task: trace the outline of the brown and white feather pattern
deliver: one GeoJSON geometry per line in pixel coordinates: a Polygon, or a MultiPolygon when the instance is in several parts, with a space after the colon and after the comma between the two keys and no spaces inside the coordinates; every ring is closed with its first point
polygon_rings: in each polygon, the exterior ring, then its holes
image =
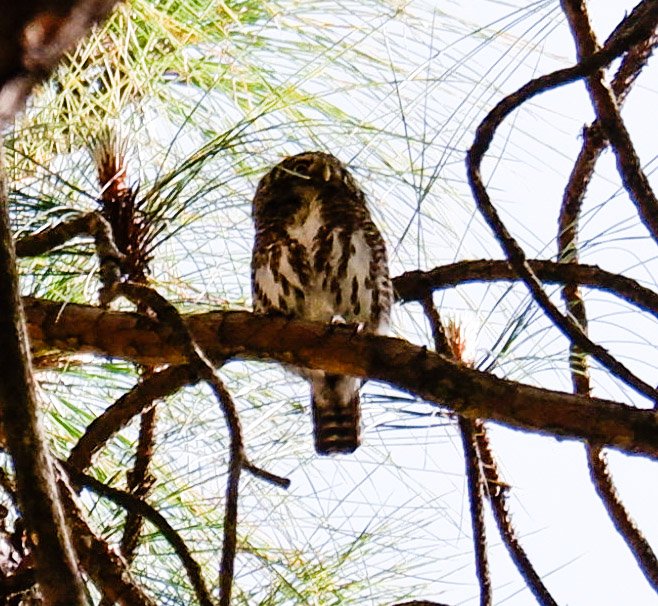
{"type": "MultiPolygon", "coordinates": [[[[369,213],[363,193],[345,167],[332,155],[320,152],[307,152],[284,159],[260,180],[253,202],[253,217],[256,231],[252,262],[252,288],[255,311],[263,313],[282,313],[293,317],[325,322],[361,323],[365,332],[381,334],[387,332],[393,295],[389,277],[385,244],[369,213]]],[[[320,454],[354,452],[360,442],[359,378],[333,375],[317,370],[297,369],[311,384],[315,449],[320,454]]]]}

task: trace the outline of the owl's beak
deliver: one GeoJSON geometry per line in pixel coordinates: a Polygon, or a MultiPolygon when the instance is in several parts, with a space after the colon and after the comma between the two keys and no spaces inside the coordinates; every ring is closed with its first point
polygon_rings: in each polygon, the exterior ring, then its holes
{"type": "Polygon", "coordinates": [[[331,177],[331,168],[329,164],[324,164],[323,170],[323,174],[322,175],[325,182],[329,181],[331,177]]]}

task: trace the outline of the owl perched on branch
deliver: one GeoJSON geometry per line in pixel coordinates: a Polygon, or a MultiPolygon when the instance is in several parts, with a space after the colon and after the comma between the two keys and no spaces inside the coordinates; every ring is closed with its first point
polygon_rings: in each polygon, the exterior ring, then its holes
{"type": "MultiPolygon", "coordinates": [[[[255,312],[280,313],[296,318],[332,323],[361,323],[365,332],[381,334],[387,331],[393,295],[388,269],[385,244],[368,211],[364,194],[344,165],[330,153],[306,152],[284,159],[260,180],[254,199],[252,211],[256,234],[252,260],[252,288],[255,312]]],[[[308,369],[298,369],[310,383],[315,447],[318,454],[352,453],[360,443],[359,379],[308,369]]]]}

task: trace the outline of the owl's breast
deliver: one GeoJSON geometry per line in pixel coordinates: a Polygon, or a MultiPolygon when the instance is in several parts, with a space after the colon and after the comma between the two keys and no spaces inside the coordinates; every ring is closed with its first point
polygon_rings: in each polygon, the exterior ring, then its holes
{"type": "Polygon", "coordinates": [[[313,254],[313,248],[316,244],[316,239],[323,224],[322,209],[320,201],[316,198],[313,198],[306,203],[302,205],[298,212],[293,216],[292,220],[287,229],[288,235],[299,243],[308,251],[309,255],[313,254]]]}

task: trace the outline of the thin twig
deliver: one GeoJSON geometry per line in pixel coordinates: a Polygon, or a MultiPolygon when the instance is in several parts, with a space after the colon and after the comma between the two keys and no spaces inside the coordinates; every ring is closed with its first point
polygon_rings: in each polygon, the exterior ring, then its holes
{"type": "Polygon", "coordinates": [[[623,537],[637,563],[639,568],[653,589],[658,593],[658,558],[648,541],[627,510],[618,494],[610,473],[602,447],[591,445],[588,448],[588,463],[593,484],[619,534],[623,537]]]}
{"type": "MultiPolygon", "coordinates": [[[[599,120],[597,119],[583,131],[583,142],[565,188],[558,224],[558,247],[561,252],[560,261],[573,263],[577,260],[571,256],[572,247],[577,247],[577,236],[580,213],[585,193],[592,177],[596,163],[608,143],[599,120]]],[[[646,64],[658,42],[658,35],[654,35],[633,46],[624,56],[612,82],[612,89],[616,97],[618,105],[622,106],[633,84],[646,64]]]]}
{"type": "Polygon", "coordinates": [[[556,602],[544,584],[540,576],[536,571],[532,562],[523,548],[517,536],[509,514],[507,496],[508,487],[501,479],[498,468],[484,425],[477,420],[475,430],[479,455],[486,480],[487,492],[499,532],[513,561],[537,600],[543,606],[558,606],[556,602]]]}
{"type": "Polygon", "coordinates": [[[228,390],[215,371],[210,361],[194,340],[185,322],[173,305],[155,291],[147,287],[131,283],[123,283],[115,287],[115,292],[124,296],[136,304],[149,306],[160,320],[174,331],[171,339],[179,344],[183,349],[190,365],[199,376],[210,385],[219,402],[229,430],[230,440],[229,471],[227,481],[222,552],[220,567],[220,606],[229,606],[234,576],[234,564],[237,546],[237,530],[239,483],[240,475],[246,459],[241,424],[236,407],[228,390]]]}
{"type": "MultiPolygon", "coordinates": [[[[471,499],[471,513],[480,587],[481,604],[491,603],[491,586],[486,555],[486,537],[484,533],[484,510],[482,500],[484,484],[500,534],[519,572],[538,601],[543,606],[558,606],[537,573],[530,559],[518,540],[508,512],[507,494],[506,485],[502,482],[497,463],[493,454],[484,422],[480,419],[469,419],[459,416],[459,425],[467,461],[467,477],[471,499]],[[474,493],[480,495],[478,502],[474,502],[473,497],[474,493]]],[[[430,322],[434,334],[443,334],[445,353],[457,361],[463,361],[463,342],[457,330],[451,329],[448,337],[429,295],[422,299],[423,309],[430,322]]]]}
{"type": "MultiPolygon", "coordinates": [[[[488,606],[492,605],[492,590],[487,550],[486,527],[484,517],[484,502],[483,479],[481,472],[476,440],[473,429],[473,421],[459,415],[458,422],[464,450],[465,469],[467,480],[474,548],[476,573],[480,590],[480,606],[488,606]]],[[[435,350],[439,353],[456,361],[461,362],[457,354],[451,346],[455,342],[450,340],[442,323],[439,312],[433,302],[431,292],[428,292],[421,302],[425,315],[430,325],[435,345],[435,350]]]]}
{"type": "MultiPolygon", "coordinates": [[[[155,479],[148,469],[153,453],[155,423],[156,417],[156,408],[155,404],[141,414],[140,421],[140,428],[134,466],[127,474],[128,490],[137,497],[145,497],[153,485],[155,479]]],[[[132,562],[142,528],[142,519],[140,515],[130,511],[126,518],[123,536],[121,542],[121,553],[128,562],[132,562]]]]}
{"type": "Polygon", "coordinates": [[[658,398],[658,392],[650,385],[636,376],[601,346],[591,341],[572,318],[563,315],[552,302],[527,262],[523,250],[509,232],[492,203],[483,181],[480,168],[482,160],[498,127],[507,115],[522,103],[545,90],[591,74],[617,56],[628,50],[633,44],[653,33],[653,28],[649,28],[645,22],[647,13],[658,12],[658,0],[644,2],[626,18],[626,26],[620,29],[604,48],[579,62],[576,66],[554,72],[531,81],[501,101],[478,126],[473,144],[467,154],[467,169],[469,182],[478,207],[503,248],[509,261],[522,279],[538,304],[565,336],[597,360],[614,375],[653,401],[658,398]],[[640,19],[644,14],[645,20],[640,19]]]}
{"type": "Polygon", "coordinates": [[[477,447],[474,424],[475,422],[460,415],[458,420],[464,453],[467,482],[470,504],[471,523],[473,530],[473,540],[475,552],[476,572],[480,589],[480,606],[488,606],[492,604],[492,592],[490,572],[487,555],[487,547],[486,528],[484,516],[484,500],[483,479],[480,469],[481,463],[477,447]]]}
{"type": "Polygon", "coordinates": [[[16,248],[17,256],[22,257],[40,256],[46,253],[76,237],[87,235],[93,237],[100,265],[100,280],[103,285],[100,296],[102,305],[107,303],[107,291],[121,278],[121,263],[124,257],[114,243],[111,226],[99,212],[91,212],[79,216],[46,229],[40,232],[23,237],[16,242],[16,248]]]}
{"type": "Polygon", "coordinates": [[[140,516],[150,521],[170,544],[181,561],[184,567],[201,606],[214,606],[201,572],[201,568],[192,555],[187,545],[182,538],[164,517],[153,507],[143,500],[128,492],[109,486],[90,476],[79,471],[67,463],[62,463],[74,484],[87,488],[108,499],[132,513],[140,516]]]}

